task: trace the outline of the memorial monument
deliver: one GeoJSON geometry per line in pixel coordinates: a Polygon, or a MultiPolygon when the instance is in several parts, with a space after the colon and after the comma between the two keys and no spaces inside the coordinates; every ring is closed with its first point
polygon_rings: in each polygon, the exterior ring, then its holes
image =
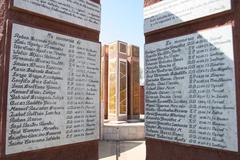
{"type": "Polygon", "coordinates": [[[144,103],[145,105],[144,99],[145,101],[144,96],[144,85],[140,85],[140,115],[144,115],[145,114],[144,111],[145,111],[144,106],[145,108],[144,103]]]}
{"type": "Polygon", "coordinates": [[[102,46],[101,59],[101,100],[102,104],[101,108],[102,106],[104,110],[104,119],[108,119],[108,45],[104,45],[102,46]]]}
{"type": "Polygon", "coordinates": [[[153,1],[149,0],[145,0],[144,16],[145,20],[144,26],[146,43],[145,48],[145,109],[147,160],[197,160],[195,159],[219,160],[223,159],[230,160],[235,160],[240,159],[239,148],[239,116],[238,118],[239,108],[238,102],[239,88],[238,78],[239,60],[240,24],[239,20],[240,12],[240,2],[236,0],[173,0],[163,1],[157,0],[153,1]]]}
{"type": "Polygon", "coordinates": [[[0,38],[1,70],[1,89],[0,142],[1,146],[0,151],[0,160],[78,160],[82,159],[87,160],[98,160],[98,154],[99,125],[100,91],[100,45],[99,41],[100,19],[100,4],[99,0],[66,1],[12,0],[3,0],[0,2],[1,10],[1,24],[0,28],[1,34],[0,38]]]}
{"type": "Polygon", "coordinates": [[[128,47],[128,119],[137,120],[139,120],[140,116],[140,84],[139,61],[139,48],[138,46],[130,45],[128,47]]]}
{"type": "Polygon", "coordinates": [[[139,75],[139,47],[134,45],[128,45],[126,42],[117,41],[106,45],[102,45],[102,51],[101,56],[102,54],[101,69],[101,80],[102,78],[101,87],[101,100],[105,111],[105,119],[116,121],[124,121],[132,119],[138,120],[140,113],[140,104],[139,96],[140,92],[139,75]]]}
{"type": "Polygon", "coordinates": [[[110,44],[109,45],[109,61],[108,68],[109,66],[108,73],[108,103],[108,119],[110,120],[119,121],[123,121],[127,120],[127,106],[128,100],[127,93],[128,95],[127,88],[127,81],[128,77],[127,70],[127,60],[128,54],[127,43],[119,41],[117,41],[110,44]]]}
{"type": "Polygon", "coordinates": [[[134,45],[130,45],[125,42],[117,41],[112,43],[102,46],[101,77],[102,80],[101,84],[101,101],[102,107],[105,111],[105,120],[102,125],[102,136],[103,140],[112,141],[140,140],[144,139],[144,123],[140,119],[140,111],[139,98],[140,94],[139,87],[140,89],[139,80],[139,47],[134,45]],[[108,98],[106,101],[106,97],[108,98]]]}

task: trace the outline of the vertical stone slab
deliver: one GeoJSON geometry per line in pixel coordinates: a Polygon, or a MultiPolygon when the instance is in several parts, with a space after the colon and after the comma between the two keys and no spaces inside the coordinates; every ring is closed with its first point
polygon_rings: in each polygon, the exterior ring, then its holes
{"type": "Polygon", "coordinates": [[[127,72],[128,67],[127,64],[127,56],[128,51],[127,47],[127,43],[119,41],[117,41],[110,44],[109,45],[109,61],[108,68],[109,66],[108,73],[108,79],[109,77],[108,84],[109,89],[108,94],[108,119],[115,121],[126,121],[127,119],[127,103],[128,105],[127,88],[128,79],[127,72]]]}
{"type": "Polygon", "coordinates": [[[100,113],[100,50],[99,36],[100,20],[100,6],[99,1],[95,1],[85,0],[80,2],[74,1],[55,1],[51,3],[44,1],[37,1],[33,0],[27,1],[11,1],[5,0],[0,2],[2,10],[1,17],[2,21],[1,28],[2,37],[0,42],[1,56],[1,107],[1,134],[1,150],[0,159],[7,160],[21,159],[28,160],[32,159],[61,160],[65,159],[74,160],[80,159],[93,160],[98,160],[99,119],[100,113]]]}
{"type": "Polygon", "coordinates": [[[139,119],[140,113],[140,94],[140,90],[139,71],[139,47],[133,45],[129,45],[128,48],[128,99],[128,119],[139,119]]]}
{"type": "Polygon", "coordinates": [[[141,115],[145,114],[144,111],[145,113],[144,104],[145,104],[144,99],[144,86],[140,86],[140,100],[139,98],[140,104],[140,114],[143,114],[141,115]]]}
{"type": "Polygon", "coordinates": [[[238,21],[240,4],[238,1],[222,0],[212,1],[208,0],[200,1],[183,1],[179,0],[171,1],[151,1],[145,0],[145,37],[146,41],[145,50],[145,108],[147,160],[159,160],[176,159],[192,160],[201,158],[215,160],[225,159],[232,160],[240,158],[239,151],[239,97],[239,85],[238,81],[239,75],[239,31],[240,26],[238,21]]]}
{"type": "Polygon", "coordinates": [[[104,45],[103,47],[102,45],[101,61],[101,77],[102,75],[101,80],[101,101],[103,102],[104,106],[103,105],[104,109],[104,115],[105,119],[108,119],[108,45],[104,45]]]}

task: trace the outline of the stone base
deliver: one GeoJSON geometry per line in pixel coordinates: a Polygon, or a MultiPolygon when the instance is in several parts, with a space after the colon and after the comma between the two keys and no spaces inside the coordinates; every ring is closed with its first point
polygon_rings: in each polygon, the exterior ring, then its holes
{"type": "Polygon", "coordinates": [[[125,121],[110,121],[106,122],[105,120],[103,131],[103,139],[106,140],[123,140],[121,141],[128,140],[141,140],[145,139],[144,127],[144,123],[142,122],[132,123],[128,123],[125,121]]]}
{"type": "Polygon", "coordinates": [[[27,152],[20,153],[12,155],[8,155],[4,157],[0,158],[0,160],[98,160],[98,141],[88,141],[90,142],[85,142],[81,143],[68,145],[55,147],[53,148],[48,148],[40,150],[27,152]]]}
{"type": "Polygon", "coordinates": [[[111,114],[108,115],[108,120],[111,121],[127,121],[127,115],[123,115],[119,116],[111,114]]]}
{"type": "Polygon", "coordinates": [[[140,116],[141,115],[128,115],[128,120],[139,120],[140,116]]]}
{"type": "Polygon", "coordinates": [[[239,160],[240,158],[239,153],[237,152],[231,152],[222,150],[218,150],[207,148],[197,146],[193,146],[164,141],[160,140],[150,139],[146,138],[146,160],[239,160]]]}

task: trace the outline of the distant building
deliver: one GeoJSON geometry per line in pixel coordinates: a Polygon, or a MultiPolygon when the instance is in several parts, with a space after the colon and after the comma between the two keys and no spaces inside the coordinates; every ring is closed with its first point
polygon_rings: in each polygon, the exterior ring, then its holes
{"type": "Polygon", "coordinates": [[[140,114],[140,100],[139,96],[140,92],[139,77],[139,47],[131,45],[128,46],[128,44],[120,41],[115,42],[111,43],[102,47],[102,51],[101,76],[101,100],[103,105],[105,109],[105,118],[118,121],[130,119],[138,119],[140,114]]]}

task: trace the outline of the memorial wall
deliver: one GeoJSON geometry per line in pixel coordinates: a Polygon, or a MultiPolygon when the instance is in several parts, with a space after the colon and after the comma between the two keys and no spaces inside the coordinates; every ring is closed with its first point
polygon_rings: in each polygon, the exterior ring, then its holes
{"type": "Polygon", "coordinates": [[[179,24],[200,18],[223,12],[231,9],[231,1],[229,0],[200,0],[202,1],[196,0],[163,0],[159,2],[144,8],[144,22],[145,20],[144,27],[145,33],[153,31],[157,29],[161,29],[167,27],[179,24]]]}
{"type": "Polygon", "coordinates": [[[119,41],[117,41],[107,45],[109,46],[109,50],[108,71],[109,69],[108,76],[108,119],[114,121],[125,121],[127,120],[127,116],[128,110],[127,111],[128,97],[128,64],[127,60],[128,54],[127,43],[119,41]]]}
{"type": "Polygon", "coordinates": [[[128,48],[128,119],[139,119],[140,115],[140,88],[139,71],[139,54],[140,50],[139,47],[133,45],[129,45],[128,48]]]}
{"type": "Polygon", "coordinates": [[[13,6],[17,8],[26,10],[31,11],[31,12],[58,19],[59,20],[68,22],[100,31],[100,19],[101,9],[99,4],[95,3],[90,0],[84,0],[80,1],[76,0],[57,0],[53,2],[49,1],[29,0],[13,0],[13,6]]]}
{"type": "Polygon", "coordinates": [[[233,160],[240,158],[239,151],[239,117],[238,96],[239,58],[237,54],[240,50],[239,45],[239,35],[240,23],[238,22],[240,5],[240,1],[220,0],[205,0],[201,1],[189,0],[167,0],[157,1],[145,0],[145,7],[144,11],[145,19],[145,71],[145,124],[147,155],[147,160],[183,159],[188,160],[205,159],[218,160],[222,159],[233,160]]]}
{"type": "Polygon", "coordinates": [[[3,2],[3,18],[2,29],[3,39],[0,48],[3,48],[1,63],[2,76],[1,93],[1,149],[0,160],[31,159],[62,160],[66,159],[71,160],[81,159],[88,160],[98,160],[98,151],[100,103],[100,44],[99,40],[100,18],[100,6],[99,1],[92,1],[88,0],[78,1],[59,1],[18,0],[10,1],[7,0],[3,2]]]}
{"type": "Polygon", "coordinates": [[[100,44],[59,34],[25,26],[13,24],[11,50],[9,72],[9,78],[7,114],[7,129],[6,154],[16,153],[20,152],[78,142],[97,139],[99,138],[99,101],[96,100],[99,98],[100,54],[100,44]]]}
{"type": "Polygon", "coordinates": [[[155,138],[182,143],[197,145],[234,151],[238,151],[237,134],[236,103],[234,63],[233,52],[232,29],[231,25],[217,28],[184,36],[153,43],[147,44],[145,50],[146,88],[145,94],[146,116],[146,137],[155,138]]]}

